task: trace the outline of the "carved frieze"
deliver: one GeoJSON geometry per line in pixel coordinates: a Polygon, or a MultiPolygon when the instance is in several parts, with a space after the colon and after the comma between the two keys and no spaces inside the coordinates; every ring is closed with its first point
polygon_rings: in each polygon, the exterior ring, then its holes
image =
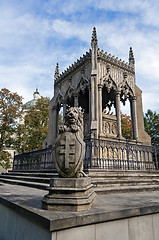
{"type": "Polygon", "coordinates": [[[117,120],[115,115],[104,114],[103,112],[103,120],[102,118],[103,126],[103,134],[108,137],[109,136],[116,136],[117,134],[117,120]]]}

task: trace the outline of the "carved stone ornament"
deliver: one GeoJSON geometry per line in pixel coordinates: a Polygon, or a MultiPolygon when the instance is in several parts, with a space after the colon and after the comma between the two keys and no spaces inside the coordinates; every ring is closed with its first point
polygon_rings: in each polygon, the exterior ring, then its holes
{"type": "Polygon", "coordinates": [[[103,85],[105,85],[107,89],[108,93],[110,93],[111,89],[117,90],[116,89],[116,87],[114,82],[111,78],[110,76],[105,76],[107,77],[104,77],[103,81],[103,85]]]}
{"type": "Polygon", "coordinates": [[[83,117],[81,112],[78,108],[74,107],[71,107],[71,108],[67,110],[65,117],[65,125],[61,126],[59,129],[59,134],[57,138],[53,147],[53,150],[55,162],[55,166],[60,176],[63,177],[67,178],[84,176],[85,174],[82,172],[83,162],[85,154],[85,144],[83,140],[83,117]]]}

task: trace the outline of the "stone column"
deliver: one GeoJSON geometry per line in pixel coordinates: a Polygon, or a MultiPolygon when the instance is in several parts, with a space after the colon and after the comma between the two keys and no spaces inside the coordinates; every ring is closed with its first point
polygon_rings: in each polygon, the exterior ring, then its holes
{"type": "Polygon", "coordinates": [[[120,93],[118,90],[116,93],[116,110],[117,124],[117,137],[121,138],[122,137],[121,126],[121,120],[120,105],[120,93]]]}
{"type": "Polygon", "coordinates": [[[98,138],[98,89],[97,78],[96,74],[92,74],[91,77],[91,132],[92,138],[98,138]]]}
{"type": "Polygon", "coordinates": [[[53,121],[53,133],[52,131],[53,137],[52,136],[53,139],[53,143],[54,143],[57,136],[58,126],[58,117],[57,110],[58,110],[57,106],[53,106],[52,111],[52,115],[53,119],[52,117],[53,121]]]}
{"type": "Polygon", "coordinates": [[[64,100],[63,105],[63,124],[64,122],[66,110],[66,102],[64,100]]]}
{"type": "Polygon", "coordinates": [[[94,81],[95,81],[94,77],[91,77],[91,120],[94,121],[95,119],[95,109],[94,100],[95,96],[94,85],[94,81]]]}
{"type": "Polygon", "coordinates": [[[74,107],[78,107],[78,94],[75,94],[74,97],[74,107]]]}
{"type": "Polygon", "coordinates": [[[137,115],[136,104],[136,100],[137,100],[136,96],[133,96],[130,100],[131,114],[132,123],[132,127],[133,131],[132,130],[133,134],[133,139],[138,140],[138,132],[137,119],[137,115]]]}
{"type": "Polygon", "coordinates": [[[92,117],[91,112],[91,87],[89,84],[89,134],[91,134],[91,121],[92,117]]]}
{"type": "Polygon", "coordinates": [[[102,86],[103,88],[102,84],[98,84],[98,112],[99,116],[98,114],[99,124],[99,135],[101,135],[103,131],[102,128],[102,86]]]}

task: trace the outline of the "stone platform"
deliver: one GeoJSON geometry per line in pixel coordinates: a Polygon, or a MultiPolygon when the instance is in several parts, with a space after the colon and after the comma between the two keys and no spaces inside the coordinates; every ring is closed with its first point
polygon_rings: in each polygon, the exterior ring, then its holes
{"type": "Polygon", "coordinates": [[[18,240],[35,239],[56,240],[72,240],[78,240],[86,238],[88,240],[100,240],[104,239],[111,240],[115,239],[122,240],[159,240],[159,191],[151,192],[131,193],[104,195],[98,195],[95,203],[90,210],[79,212],[59,212],[47,210],[43,210],[41,207],[41,201],[44,195],[48,193],[47,191],[21,186],[12,185],[1,183],[0,188],[0,239],[10,240],[14,239],[18,240]]]}

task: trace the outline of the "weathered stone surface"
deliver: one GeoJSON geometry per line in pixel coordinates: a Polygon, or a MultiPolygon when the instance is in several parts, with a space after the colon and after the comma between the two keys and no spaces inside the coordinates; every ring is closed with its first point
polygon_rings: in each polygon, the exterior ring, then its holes
{"type": "Polygon", "coordinates": [[[65,125],[61,126],[59,130],[59,134],[57,138],[53,147],[53,158],[55,162],[55,166],[60,176],[69,178],[70,177],[79,177],[81,173],[82,175],[83,164],[85,153],[85,144],[83,140],[83,117],[81,111],[76,107],[72,107],[66,112],[65,119],[65,125]]]}
{"type": "Polygon", "coordinates": [[[79,211],[86,210],[90,209],[94,202],[96,197],[96,195],[92,188],[91,179],[87,177],[82,177],[84,178],[65,178],[51,179],[49,191],[49,194],[45,195],[42,201],[42,207],[45,209],[59,211],[79,211]]]}
{"type": "Polygon", "coordinates": [[[135,76],[135,60],[132,48],[130,46],[129,57],[129,63],[126,63],[120,59],[120,60],[98,48],[98,43],[96,30],[94,27],[92,35],[91,48],[89,52],[78,60],[74,64],[61,74],[59,72],[59,65],[56,66],[55,75],[55,79],[54,96],[50,103],[49,122],[49,127],[48,136],[45,142],[48,146],[53,144],[57,136],[58,128],[58,118],[59,106],[63,106],[63,118],[65,117],[66,107],[67,106],[81,107],[84,111],[84,133],[85,137],[99,138],[101,137],[106,139],[111,138],[122,139],[120,109],[121,102],[125,105],[127,99],[130,103],[133,139],[141,141],[145,144],[150,143],[150,138],[145,134],[142,112],[142,103],[141,92],[137,91],[135,76]],[[116,111],[116,117],[114,114],[115,121],[111,118],[111,122],[102,117],[102,113],[104,109],[111,111],[112,105],[116,111]]]}
{"type": "Polygon", "coordinates": [[[21,240],[36,239],[34,240],[43,239],[49,240],[52,239],[59,240],[64,239],[68,240],[73,239],[79,240],[83,239],[98,240],[105,239],[110,240],[114,239],[131,240],[158,240],[159,199],[158,196],[159,192],[150,192],[121,194],[116,194],[101,196],[97,196],[97,200],[91,209],[87,211],[78,212],[54,211],[46,211],[41,208],[41,199],[46,191],[20,186],[14,186],[5,184],[0,186],[0,213],[6,218],[0,218],[0,239],[12,239],[21,240]]]}

